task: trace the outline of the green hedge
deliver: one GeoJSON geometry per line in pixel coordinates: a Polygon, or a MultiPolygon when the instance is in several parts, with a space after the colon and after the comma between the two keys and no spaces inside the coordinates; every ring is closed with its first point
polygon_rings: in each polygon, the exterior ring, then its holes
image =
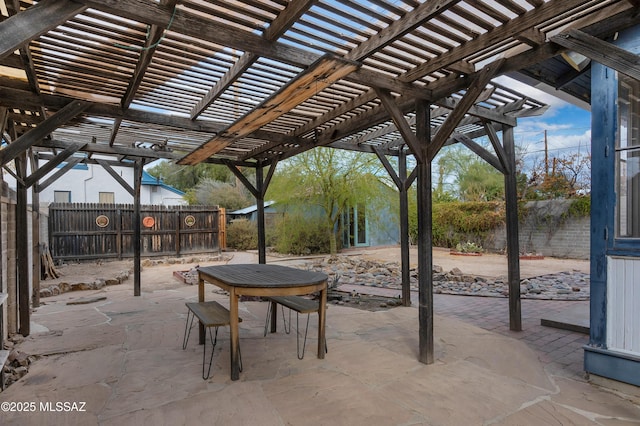
{"type": "MultiPolygon", "coordinates": [[[[504,224],[505,216],[504,203],[500,202],[444,202],[433,204],[433,242],[434,246],[454,248],[459,243],[471,242],[481,245],[487,235],[500,225],[504,224]]],[[[414,210],[410,215],[410,236],[415,243],[417,239],[417,214],[414,210]]]]}

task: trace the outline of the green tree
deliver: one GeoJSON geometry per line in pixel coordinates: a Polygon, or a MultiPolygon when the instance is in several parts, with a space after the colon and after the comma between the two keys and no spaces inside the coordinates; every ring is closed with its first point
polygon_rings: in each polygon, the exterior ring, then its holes
{"type": "Polygon", "coordinates": [[[492,201],[504,199],[504,176],[498,171],[490,165],[479,158],[473,158],[459,173],[457,179],[461,201],[492,201]]]}
{"type": "Polygon", "coordinates": [[[234,182],[234,176],[226,166],[222,165],[202,163],[193,166],[187,165],[178,165],[169,161],[161,161],[156,165],[147,169],[150,174],[163,180],[163,182],[180,190],[186,192],[194,188],[204,179],[209,179],[222,182],[234,182]]]}
{"type": "Polygon", "coordinates": [[[254,199],[246,188],[233,182],[223,182],[210,178],[206,178],[201,180],[195,187],[186,192],[185,199],[192,205],[216,205],[229,210],[234,210],[243,208],[254,203],[254,199]]]}
{"type": "Polygon", "coordinates": [[[379,160],[374,155],[320,147],[305,152],[292,158],[281,164],[268,189],[267,198],[276,201],[280,204],[292,207],[298,206],[308,211],[309,206],[318,206],[322,212],[322,220],[330,239],[330,254],[337,254],[337,224],[341,215],[347,208],[361,202],[366,202],[370,206],[378,193],[386,175],[379,160]]]}
{"type": "Polygon", "coordinates": [[[504,195],[504,180],[503,175],[475,154],[468,150],[462,145],[456,145],[445,147],[438,155],[436,159],[437,169],[437,178],[434,190],[434,198],[438,201],[452,201],[452,195],[457,195],[458,200],[467,201],[489,201],[502,199],[504,195]],[[447,183],[451,189],[444,189],[447,183]]]}

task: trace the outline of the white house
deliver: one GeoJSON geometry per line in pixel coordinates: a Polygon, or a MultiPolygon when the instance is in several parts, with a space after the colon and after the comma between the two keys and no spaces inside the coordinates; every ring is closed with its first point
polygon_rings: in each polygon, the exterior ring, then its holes
{"type": "MultiPolygon", "coordinates": [[[[41,205],[45,206],[52,202],[89,203],[107,203],[130,204],[134,202],[133,196],[112,176],[101,165],[79,163],[39,193],[41,205]]],[[[158,179],[143,171],[140,193],[140,204],[145,205],[187,205],[183,192],[166,184],[162,180],[158,179]]],[[[115,167],[111,168],[117,173],[132,187],[134,183],[134,167],[115,167]]],[[[62,163],[59,167],[39,181],[44,182],[60,168],[67,163],[62,163]]],[[[5,174],[5,180],[15,189],[15,180],[5,174]]]]}

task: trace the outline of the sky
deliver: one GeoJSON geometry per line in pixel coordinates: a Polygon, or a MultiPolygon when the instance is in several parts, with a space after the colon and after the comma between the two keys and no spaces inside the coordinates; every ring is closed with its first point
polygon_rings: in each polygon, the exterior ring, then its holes
{"type": "Polygon", "coordinates": [[[506,77],[498,77],[495,81],[549,105],[549,109],[541,116],[526,118],[518,118],[518,126],[514,129],[515,143],[524,150],[526,157],[544,156],[544,132],[547,131],[547,143],[550,156],[562,156],[574,153],[579,153],[583,155],[588,155],[590,151],[591,131],[591,116],[590,112],[540,90],[506,77]]]}

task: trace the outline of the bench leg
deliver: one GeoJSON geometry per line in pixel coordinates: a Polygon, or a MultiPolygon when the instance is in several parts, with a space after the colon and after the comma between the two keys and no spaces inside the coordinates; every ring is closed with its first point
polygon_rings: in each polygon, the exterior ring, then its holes
{"type": "MultiPolygon", "coordinates": [[[[308,330],[310,317],[310,314],[307,314],[307,320],[304,334],[304,338],[303,342],[302,351],[300,351],[300,340],[299,315],[297,312],[296,316],[297,324],[296,332],[297,330],[297,355],[299,360],[302,360],[304,357],[308,330]]],[[[324,350],[326,354],[328,351],[327,343],[325,338],[324,345],[324,350]]]]}
{"type": "Polygon", "coordinates": [[[212,348],[211,355],[209,360],[209,364],[206,376],[205,375],[206,348],[206,341],[203,347],[203,364],[202,377],[205,381],[210,377],[211,367],[217,341],[218,331],[218,327],[214,327],[215,329],[215,337],[211,331],[211,327],[207,327],[209,328],[209,333],[210,339],[212,343],[212,348]]]}
{"type": "Polygon", "coordinates": [[[193,321],[195,317],[195,316],[189,308],[185,326],[185,331],[183,337],[183,342],[182,349],[185,350],[189,339],[190,333],[193,326],[193,321]],[[191,317],[191,321],[189,321],[190,316],[191,317]]]}
{"type": "Polygon", "coordinates": [[[297,355],[299,360],[303,360],[306,346],[307,335],[308,329],[309,324],[310,314],[307,314],[307,320],[304,335],[303,345],[302,348],[302,352],[300,352],[300,336],[299,319],[299,315],[300,314],[296,313],[296,322],[297,344],[297,355]]]}
{"type": "MultiPolygon", "coordinates": [[[[270,330],[271,333],[277,333],[277,302],[269,301],[269,303],[266,317],[263,337],[266,337],[269,324],[271,325],[270,330]]],[[[284,307],[285,306],[281,306],[282,312],[284,330],[286,334],[290,334],[291,330],[291,310],[289,310],[289,315],[288,324],[285,316],[284,307]]]]}

